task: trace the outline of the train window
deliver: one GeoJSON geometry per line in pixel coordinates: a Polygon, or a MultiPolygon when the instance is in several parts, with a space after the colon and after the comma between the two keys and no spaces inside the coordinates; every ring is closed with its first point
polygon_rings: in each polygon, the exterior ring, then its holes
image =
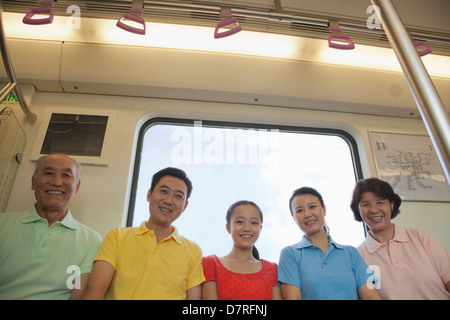
{"type": "Polygon", "coordinates": [[[249,125],[200,121],[187,122],[171,119],[153,119],[145,124],[140,130],[127,226],[137,226],[149,216],[146,197],[153,173],[170,166],[185,170],[193,183],[193,190],[187,209],[174,224],[183,236],[194,241],[201,246],[204,255],[214,254],[225,255],[231,250],[232,240],[225,228],[225,216],[229,205],[240,200],[251,200],[260,206],[264,215],[263,227],[256,245],[262,258],[276,262],[283,247],[301,241],[302,233],[292,219],[288,204],[291,193],[297,188],[304,186],[316,188],[323,196],[327,211],[326,221],[333,239],[339,243],[358,246],[365,237],[362,224],[355,221],[349,207],[352,190],[360,172],[356,146],[352,138],[344,132],[336,130],[249,125]]]}

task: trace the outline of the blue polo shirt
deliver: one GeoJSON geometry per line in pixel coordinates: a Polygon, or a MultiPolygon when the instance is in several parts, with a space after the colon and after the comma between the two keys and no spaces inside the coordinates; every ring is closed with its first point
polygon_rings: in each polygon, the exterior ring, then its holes
{"type": "Polygon", "coordinates": [[[336,243],[329,236],[329,244],[325,254],[319,247],[312,245],[304,236],[301,242],[293,245],[286,247],[281,251],[278,269],[278,282],[293,285],[301,289],[302,299],[309,300],[359,300],[358,289],[368,281],[371,281],[375,277],[361,257],[356,248],[349,246],[344,246],[336,243]]]}

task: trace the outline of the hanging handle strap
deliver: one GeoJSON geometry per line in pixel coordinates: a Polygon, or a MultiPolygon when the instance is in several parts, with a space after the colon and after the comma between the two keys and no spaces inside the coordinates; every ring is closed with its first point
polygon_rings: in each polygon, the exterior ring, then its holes
{"type": "Polygon", "coordinates": [[[242,30],[242,28],[238,21],[232,16],[231,9],[227,8],[221,8],[220,18],[223,20],[217,24],[215,28],[214,37],[215,39],[222,38],[233,35],[234,34],[242,30]],[[234,28],[219,32],[220,29],[226,27],[227,27],[232,25],[236,25],[234,28]]]}
{"type": "Polygon", "coordinates": [[[51,24],[53,21],[54,16],[52,8],[54,4],[54,1],[40,1],[40,7],[36,8],[34,8],[27,13],[22,20],[24,24],[35,25],[51,24]],[[44,14],[48,15],[48,17],[42,18],[34,18],[32,17],[37,14],[44,15],[44,14]]]}
{"type": "Polygon", "coordinates": [[[143,0],[133,0],[132,8],[130,8],[130,12],[122,15],[119,19],[116,25],[122,29],[132,33],[144,35],[146,30],[145,20],[141,16],[143,12],[144,5],[143,0]],[[138,24],[142,25],[142,28],[133,27],[123,22],[123,20],[127,20],[132,21],[138,24]]]}
{"type": "Polygon", "coordinates": [[[124,30],[125,30],[132,33],[144,35],[146,31],[146,29],[145,20],[141,17],[131,14],[134,12],[142,13],[144,11],[137,9],[131,8],[130,11],[132,13],[126,13],[121,16],[116,25],[124,30]],[[137,28],[129,25],[121,21],[126,19],[127,20],[133,21],[144,26],[141,28],[137,28]]]}
{"type": "Polygon", "coordinates": [[[415,41],[413,37],[411,35],[411,38],[413,41],[414,46],[417,48],[421,47],[424,49],[422,50],[417,50],[420,57],[424,56],[432,52],[431,48],[424,42],[422,41],[415,41]]]}
{"type": "Polygon", "coordinates": [[[329,47],[342,50],[351,50],[355,48],[355,45],[348,35],[340,33],[341,32],[341,28],[337,27],[329,27],[329,29],[332,33],[329,36],[328,41],[329,47]],[[333,42],[333,40],[342,40],[346,42],[347,43],[337,42],[333,42]]]}

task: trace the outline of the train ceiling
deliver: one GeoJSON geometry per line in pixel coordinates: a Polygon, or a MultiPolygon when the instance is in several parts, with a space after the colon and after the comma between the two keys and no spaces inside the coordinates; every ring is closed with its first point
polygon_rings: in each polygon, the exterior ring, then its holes
{"type": "MultiPolygon", "coordinates": [[[[233,15],[239,22],[243,30],[282,34],[323,39],[328,39],[330,20],[337,21],[342,31],[350,37],[354,43],[386,47],[391,47],[383,30],[369,29],[366,24],[371,14],[366,12],[371,4],[370,0],[286,0],[204,1],[200,0],[192,1],[180,1],[143,1],[144,7],[142,17],[148,22],[160,22],[214,27],[220,20],[221,9],[225,7],[231,8],[233,15]]],[[[407,29],[416,40],[423,41],[431,48],[435,54],[450,55],[450,20],[447,15],[450,11],[450,0],[393,0],[407,29]]],[[[133,1],[121,1],[115,0],[109,1],[57,0],[53,7],[55,15],[68,16],[67,9],[70,5],[76,5],[80,8],[82,17],[113,19],[117,19],[131,8],[133,1]]],[[[12,12],[27,13],[30,9],[38,7],[40,0],[2,0],[3,11],[12,12]]]]}

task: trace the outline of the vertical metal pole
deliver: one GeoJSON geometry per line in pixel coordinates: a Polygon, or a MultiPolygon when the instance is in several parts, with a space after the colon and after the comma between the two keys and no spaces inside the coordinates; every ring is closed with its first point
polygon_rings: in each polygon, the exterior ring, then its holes
{"type": "Polygon", "coordinates": [[[373,4],[380,8],[380,20],[399,61],[407,80],[418,108],[435,149],[445,175],[450,190],[450,122],[449,117],[437,92],[428,73],[421,60],[413,44],[411,39],[402,22],[391,0],[371,0],[373,4]]]}
{"type": "MultiPolygon", "coordinates": [[[[7,48],[5,32],[4,33],[3,15],[3,11],[0,2],[0,51],[3,61],[6,72],[9,79],[10,83],[7,88],[3,89],[10,91],[14,89],[15,95],[27,118],[30,123],[35,124],[37,116],[30,110],[23,96],[22,92],[20,88],[17,84],[17,82],[13,68],[10,58],[9,52],[7,48]]],[[[2,104],[3,99],[0,102],[2,104]]],[[[2,94],[4,93],[2,90],[2,94]]]]}

